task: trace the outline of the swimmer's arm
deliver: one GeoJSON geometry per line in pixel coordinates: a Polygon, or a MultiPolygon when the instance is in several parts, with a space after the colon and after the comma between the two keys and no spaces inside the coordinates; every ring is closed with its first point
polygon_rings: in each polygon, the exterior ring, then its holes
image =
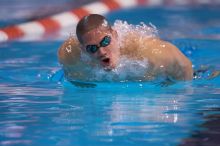
{"type": "Polygon", "coordinates": [[[65,41],[61,46],[58,51],[58,57],[59,61],[63,66],[67,66],[76,64],[79,61],[80,57],[80,47],[79,43],[77,39],[73,37],[71,37],[65,41]]]}

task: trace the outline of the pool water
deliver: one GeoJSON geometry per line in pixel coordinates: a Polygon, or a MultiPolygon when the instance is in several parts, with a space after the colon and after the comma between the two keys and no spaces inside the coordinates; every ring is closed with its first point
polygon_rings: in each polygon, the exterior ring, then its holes
{"type": "MultiPolygon", "coordinates": [[[[200,78],[187,82],[179,82],[171,86],[163,87],[151,83],[133,82],[120,83],[116,82],[103,82],[96,84],[96,88],[78,88],[66,81],[60,80],[59,76],[54,77],[61,68],[57,59],[57,50],[65,38],[61,38],[36,41],[15,41],[0,44],[0,138],[0,145],[5,145],[22,146],[26,145],[37,146],[41,145],[54,146],[120,146],[147,145],[154,146],[219,145],[220,129],[220,77],[208,80],[208,73],[202,74],[200,78]]],[[[195,69],[199,69],[201,65],[209,66],[213,70],[220,70],[220,59],[219,55],[220,45],[220,11],[218,7],[197,6],[199,7],[189,8],[178,7],[172,8],[168,7],[162,8],[147,8],[143,7],[116,11],[107,15],[107,18],[113,23],[115,19],[125,20],[133,24],[139,24],[141,21],[148,24],[150,22],[156,26],[162,38],[173,43],[181,49],[185,55],[189,57],[193,64],[195,69]]]]}

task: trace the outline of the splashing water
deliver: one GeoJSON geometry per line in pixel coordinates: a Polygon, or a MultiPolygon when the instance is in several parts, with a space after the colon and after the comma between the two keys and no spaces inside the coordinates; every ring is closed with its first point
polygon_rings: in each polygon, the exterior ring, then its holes
{"type": "Polygon", "coordinates": [[[138,34],[139,37],[142,38],[144,37],[147,38],[157,37],[158,35],[158,31],[157,29],[153,24],[149,23],[149,26],[147,25],[143,22],[142,22],[138,25],[128,24],[127,21],[116,20],[113,26],[113,29],[116,30],[119,36],[119,40],[123,40],[124,37],[129,34],[134,34],[134,33],[138,34]]]}
{"type": "Polygon", "coordinates": [[[146,72],[148,68],[148,61],[146,60],[131,60],[125,57],[122,57],[119,62],[118,66],[114,69],[110,71],[107,71],[103,68],[99,66],[90,69],[90,75],[93,75],[87,80],[90,81],[116,81],[121,82],[131,80],[140,81],[144,77],[146,72]]]}

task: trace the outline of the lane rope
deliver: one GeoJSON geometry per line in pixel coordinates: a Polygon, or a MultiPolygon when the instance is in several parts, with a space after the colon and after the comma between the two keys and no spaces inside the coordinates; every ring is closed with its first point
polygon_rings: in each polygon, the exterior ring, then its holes
{"type": "MultiPolygon", "coordinates": [[[[118,9],[125,8],[134,7],[140,5],[150,6],[167,5],[180,5],[205,4],[209,4],[210,0],[184,0],[186,1],[180,0],[103,0],[95,2],[94,2],[78,8],[65,12],[48,17],[41,19],[16,25],[12,26],[8,26],[0,29],[0,42],[3,42],[11,40],[18,39],[24,37],[28,38],[30,36],[34,34],[35,38],[39,38],[47,34],[58,31],[70,26],[76,25],[79,20],[84,16],[91,13],[101,14],[103,15],[110,12],[118,9]]],[[[220,3],[220,2],[213,0],[211,0],[213,2],[220,3]]]]}

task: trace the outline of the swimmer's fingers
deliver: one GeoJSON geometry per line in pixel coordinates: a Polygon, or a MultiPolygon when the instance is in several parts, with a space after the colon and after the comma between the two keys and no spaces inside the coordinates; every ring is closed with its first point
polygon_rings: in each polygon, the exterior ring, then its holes
{"type": "Polygon", "coordinates": [[[70,81],[71,83],[77,87],[84,88],[95,88],[96,86],[96,84],[89,83],[85,83],[74,81],[70,81]]]}
{"type": "MultiPolygon", "coordinates": [[[[205,65],[201,65],[199,69],[194,70],[194,71],[193,75],[195,79],[197,78],[201,78],[201,75],[206,73],[207,72],[214,70],[214,67],[212,66],[205,65]]],[[[213,78],[211,74],[210,77],[211,80],[213,78]]],[[[216,73],[212,74],[215,75],[215,74],[216,73]]],[[[216,72],[215,70],[214,72],[216,72]]]]}
{"type": "Polygon", "coordinates": [[[200,68],[194,71],[193,75],[194,77],[199,75],[201,73],[205,73],[206,72],[211,68],[208,66],[201,66],[200,68]]]}

